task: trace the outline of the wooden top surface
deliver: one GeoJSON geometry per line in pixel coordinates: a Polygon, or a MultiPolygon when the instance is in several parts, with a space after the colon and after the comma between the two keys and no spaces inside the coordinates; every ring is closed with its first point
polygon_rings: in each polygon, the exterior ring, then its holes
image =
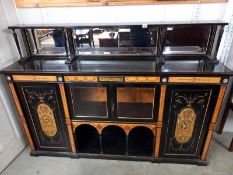
{"type": "Polygon", "coordinates": [[[205,58],[201,59],[196,59],[186,58],[182,58],[174,60],[170,59],[166,61],[164,65],[160,68],[158,68],[156,61],[153,60],[153,57],[148,56],[140,57],[140,59],[135,59],[132,57],[128,57],[124,56],[116,58],[116,57],[105,56],[104,59],[99,59],[95,56],[80,56],[79,58],[75,58],[71,64],[65,64],[65,60],[61,59],[51,58],[31,58],[24,62],[18,62],[8,67],[0,72],[5,74],[9,73],[32,74],[77,74],[104,75],[102,74],[111,75],[118,75],[122,74],[127,75],[134,75],[138,74],[151,75],[172,74],[183,75],[222,75],[233,75],[233,72],[225,66],[220,63],[217,65],[213,65],[208,62],[205,58]]]}

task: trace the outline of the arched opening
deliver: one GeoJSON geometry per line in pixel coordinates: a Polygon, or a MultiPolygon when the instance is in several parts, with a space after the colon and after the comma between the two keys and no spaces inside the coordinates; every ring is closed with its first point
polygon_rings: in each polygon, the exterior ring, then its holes
{"type": "Polygon", "coordinates": [[[152,131],[148,128],[140,126],[141,127],[136,127],[131,130],[128,137],[128,151],[129,155],[140,156],[152,156],[153,152],[154,144],[154,136],[152,131]]]}
{"type": "Polygon", "coordinates": [[[107,126],[107,127],[103,129],[102,133],[102,137],[103,153],[106,154],[124,155],[126,154],[126,135],[123,129],[117,126],[107,126]]]}
{"type": "Polygon", "coordinates": [[[78,152],[83,153],[100,153],[100,144],[98,132],[93,126],[87,124],[83,124],[83,125],[78,126],[75,131],[76,139],[76,141],[78,152]]]}

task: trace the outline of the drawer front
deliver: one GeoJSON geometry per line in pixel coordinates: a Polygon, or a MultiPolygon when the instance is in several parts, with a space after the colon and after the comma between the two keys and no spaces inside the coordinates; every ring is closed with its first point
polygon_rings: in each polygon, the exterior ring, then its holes
{"type": "Polygon", "coordinates": [[[189,86],[176,85],[172,86],[168,86],[167,91],[163,124],[161,145],[160,156],[165,157],[175,157],[192,158],[200,156],[200,152],[202,148],[205,137],[206,131],[210,122],[211,115],[215,105],[219,88],[218,86],[189,86]]]}
{"type": "Polygon", "coordinates": [[[64,76],[65,83],[66,82],[116,82],[137,83],[156,83],[160,82],[160,77],[158,76],[64,76]]]}
{"type": "Polygon", "coordinates": [[[24,110],[26,113],[26,119],[30,129],[33,135],[33,139],[36,145],[36,150],[53,151],[57,151],[66,152],[70,151],[70,144],[67,129],[66,122],[60,97],[59,92],[58,85],[54,83],[16,83],[17,91],[20,96],[20,100],[23,105],[24,110]]]}

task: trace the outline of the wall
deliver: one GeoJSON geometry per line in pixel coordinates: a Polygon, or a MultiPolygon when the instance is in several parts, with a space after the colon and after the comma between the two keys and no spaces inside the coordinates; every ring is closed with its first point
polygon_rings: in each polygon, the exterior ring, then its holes
{"type": "Polygon", "coordinates": [[[223,18],[226,5],[226,3],[211,3],[207,4],[191,4],[161,5],[149,5],[127,6],[113,6],[105,7],[101,6],[97,7],[77,7],[43,8],[21,8],[17,10],[21,24],[31,24],[35,23],[39,24],[58,23],[114,23],[135,22],[144,23],[149,22],[174,21],[207,20],[220,20],[223,18]]]}
{"type": "MultiPolygon", "coordinates": [[[[232,70],[233,70],[233,0],[230,0],[227,5],[226,8],[225,14],[224,16],[224,20],[230,22],[230,24],[228,30],[228,39],[226,39],[226,47],[229,47],[229,50],[225,64],[232,70]]],[[[228,116],[226,123],[224,127],[224,131],[228,131],[233,132],[233,111],[231,111],[228,116]]]]}
{"type": "MultiPolygon", "coordinates": [[[[2,75],[0,78],[0,172],[17,156],[19,152],[23,150],[26,144],[26,140],[22,131],[21,124],[10,93],[8,89],[6,80],[2,75]]],[[[15,9],[14,4],[12,0],[4,1],[6,0],[0,0],[0,39],[1,37],[0,46],[0,70],[16,61],[18,57],[17,51],[13,40],[7,29],[8,25],[19,23],[15,9]]]]}
{"type": "Polygon", "coordinates": [[[233,0],[229,0],[229,1],[226,6],[225,10],[225,14],[224,15],[223,20],[229,23],[230,24],[225,27],[223,36],[220,44],[219,51],[217,56],[221,63],[225,64],[230,67],[228,68],[233,68],[233,62],[231,62],[231,58],[230,55],[232,55],[233,50],[232,52],[233,47],[231,46],[233,43],[233,9],[233,0]]]}
{"type": "Polygon", "coordinates": [[[229,43],[230,47],[229,45],[229,52],[227,56],[226,65],[233,70],[233,0],[230,0],[226,7],[226,11],[224,16],[224,20],[225,20],[231,23],[230,25],[231,27],[229,29],[229,33],[228,37],[231,38],[231,43],[229,43]]]}

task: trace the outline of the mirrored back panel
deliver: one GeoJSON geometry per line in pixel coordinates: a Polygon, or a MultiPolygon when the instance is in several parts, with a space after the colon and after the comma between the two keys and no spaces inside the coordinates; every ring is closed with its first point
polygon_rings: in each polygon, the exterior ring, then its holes
{"type": "Polygon", "coordinates": [[[206,54],[208,47],[213,47],[210,44],[211,39],[214,40],[213,31],[213,30],[217,30],[212,27],[213,26],[205,25],[197,25],[191,26],[184,25],[186,26],[169,26],[165,28],[165,34],[163,52],[164,55],[185,54],[206,54]]]}
{"type": "Polygon", "coordinates": [[[75,43],[76,47],[75,47],[77,55],[156,55],[157,27],[151,28],[143,28],[140,26],[131,26],[129,27],[113,27],[109,28],[105,27],[87,28],[77,29],[73,29],[73,39],[75,43]]]}
{"type": "Polygon", "coordinates": [[[65,46],[66,42],[65,38],[65,34],[64,29],[42,28],[44,29],[28,29],[26,30],[28,38],[29,38],[31,49],[32,47],[32,54],[35,55],[63,55],[65,56],[66,55],[65,46]]]}
{"type": "Polygon", "coordinates": [[[163,24],[165,23],[145,25],[136,24],[126,25],[84,25],[66,25],[30,26],[16,26],[8,27],[13,30],[13,35],[20,55],[21,61],[25,60],[20,47],[16,30],[20,30],[26,50],[27,57],[34,56],[64,57],[66,63],[70,63],[76,57],[80,58],[84,56],[89,59],[107,59],[107,60],[124,58],[122,56],[132,59],[140,59],[144,60],[144,56],[161,63],[168,57],[175,59],[175,56],[210,56],[216,60],[216,55],[225,23],[224,22],[200,23],[182,22],[184,23],[163,24]]]}

